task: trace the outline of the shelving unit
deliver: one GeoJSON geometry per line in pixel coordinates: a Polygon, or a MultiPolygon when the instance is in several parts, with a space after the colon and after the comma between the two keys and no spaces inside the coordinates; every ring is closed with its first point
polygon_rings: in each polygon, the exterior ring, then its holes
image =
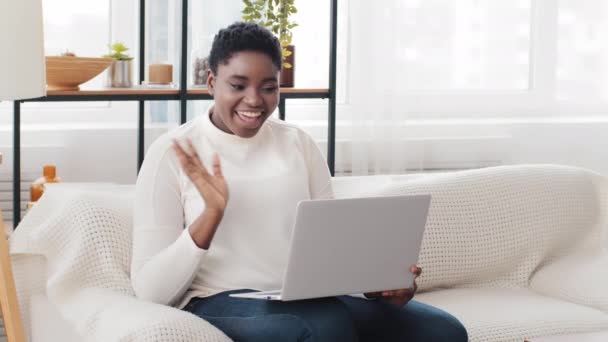
{"type": "MultiPolygon", "coordinates": [[[[179,88],[151,89],[141,86],[123,89],[117,88],[74,91],[49,91],[45,97],[16,101],[14,102],[13,121],[13,226],[16,228],[21,219],[21,196],[20,192],[21,172],[21,143],[20,138],[21,104],[27,102],[68,102],[91,101],[137,101],[139,105],[138,112],[137,159],[138,171],[143,161],[144,155],[144,131],[145,127],[144,106],[145,101],[155,100],[180,101],[180,123],[185,123],[187,119],[187,102],[191,100],[212,100],[211,96],[206,89],[188,88],[187,65],[188,48],[187,44],[188,24],[188,0],[182,0],[181,44],[180,69],[180,81],[179,88]]],[[[280,119],[284,120],[286,116],[286,99],[328,99],[328,148],[327,155],[330,172],[334,175],[335,145],[336,79],[337,14],[337,0],[330,0],[330,32],[329,83],[327,89],[313,89],[281,88],[280,93],[279,111],[280,119]]],[[[139,85],[143,80],[145,73],[145,12],[146,0],[140,0],[139,17],[139,85]]]]}

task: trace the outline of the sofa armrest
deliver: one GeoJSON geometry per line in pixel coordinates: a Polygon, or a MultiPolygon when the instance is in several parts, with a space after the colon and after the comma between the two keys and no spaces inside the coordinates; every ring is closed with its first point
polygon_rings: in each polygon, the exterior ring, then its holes
{"type": "Polygon", "coordinates": [[[595,308],[608,314],[608,253],[602,249],[601,254],[581,254],[568,256],[540,268],[537,272],[533,274],[530,280],[530,289],[543,295],[557,298],[578,304],[595,308]]]}
{"type": "Polygon", "coordinates": [[[42,256],[38,255],[20,254],[12,254],[11,259],[18,301],[27,340],[31,342],[32,334],[32,320],[30,311],[32,299],[35,296],[45,294],[46,268],[46,259],[42,256]]]}
{"type": "Polygon", "coordinates": [[[60,310],[69,322],[73,322],[75,329],[80,335],[89,337],[93,341],[104,341],[145,342],[149,341],[166,342],[177,342],[200,341],[220,342],[231,341],[226,335],[206,321],[188,312],[164,305],[144,301],[133,296],[106,289],[95,288],[81,291],[61,306],[60,310]],[[80,317],[74,316],[76,312],[80,313],[80,317]],[[87,320],[81,319],[83,315],[87,320]]]}

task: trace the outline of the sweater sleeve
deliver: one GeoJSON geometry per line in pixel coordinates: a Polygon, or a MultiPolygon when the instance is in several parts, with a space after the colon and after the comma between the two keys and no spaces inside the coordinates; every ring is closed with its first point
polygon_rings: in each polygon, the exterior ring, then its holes
{"type": "Polygon", "coordinates": [[[135,202],[133,224],[133,251],[131,273],[132,286],[137,297],[150,301],[167,305],[175,305],[184,294],[192,282],[206,251],[196,246],[188,230],[184,228],[184,210],[181,199],[178,161],[170,146],[170,138],[165,135],[157,140],[149,149],[137,179],[135,193],[135,202]]]}

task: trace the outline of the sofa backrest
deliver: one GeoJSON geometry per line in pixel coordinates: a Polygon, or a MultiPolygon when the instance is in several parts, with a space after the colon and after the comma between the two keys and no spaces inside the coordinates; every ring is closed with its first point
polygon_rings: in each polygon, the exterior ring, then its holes
{"type": "Polygon", "coordinates": [[[442,287],[475,286],[521,287],[527,285],[532,272],[554,259],[577,250],[595,250],[601,247],[606,226],[607,198],[606,179],[598,174],[579,168],[551,165],[518,165],[406,178],[382,176],[335,179],[336,197],[384,196],[429,193],[432,198],[419,260],[423,273],[418,285],[422,291],[442,287]]]}
{"type": "MultiPolygon", "coordinates": [[[[432,198],[419,260],[424,272],[419,282],[420,290],[442,287],[473,286],[491,286],[512,287],[527,286],[531,273],[553,259],[577,249],[593,250],[600,247],[606,225],[607,183],[604,177],[583,169],[549,165],[524,165],[427,175],[345,177],[333,178],[336,197],[389,196],[393,195],[430,193],[432,198]]],[[[49,191],[45,201],[41,201],[25,218],[11,239],[11,253],[42,254],[53,259],[49,266],[49,288],[66,289],[65,283],[71,286],[91,286],[100,281],[102,287],[114,289],[124,293],[131,293],[129,278],[131,251],[131,215],[133,187],[112,185],[83,187],[65,184],[63,191],[49,191]]]]}

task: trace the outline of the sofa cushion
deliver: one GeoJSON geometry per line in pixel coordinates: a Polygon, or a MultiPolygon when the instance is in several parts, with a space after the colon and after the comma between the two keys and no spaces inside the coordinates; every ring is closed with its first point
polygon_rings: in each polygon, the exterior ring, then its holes
{"type": "Polygon", "coordinates": [[[578,253],[556,260],[556,261],[544,266],[534,273],[530,282],[530,289],[542,294],[574,303],[598,309],[608,314],[608,254],[603,250],[601,254],[593,251],[579,251],[578,253]]]}
{"type": "Polygon", "coordinates": [[[467,329],[470,341],[499,342],[509,341],[520,342],[527,338],[594,331],[608,329],[608,315],[595,309],[540,295],[528,289],[468,288],[470,289],[448,289],[421,293],[416,296],[415,300],[437,307],[449,312],[460,320],[467,329]]]}

